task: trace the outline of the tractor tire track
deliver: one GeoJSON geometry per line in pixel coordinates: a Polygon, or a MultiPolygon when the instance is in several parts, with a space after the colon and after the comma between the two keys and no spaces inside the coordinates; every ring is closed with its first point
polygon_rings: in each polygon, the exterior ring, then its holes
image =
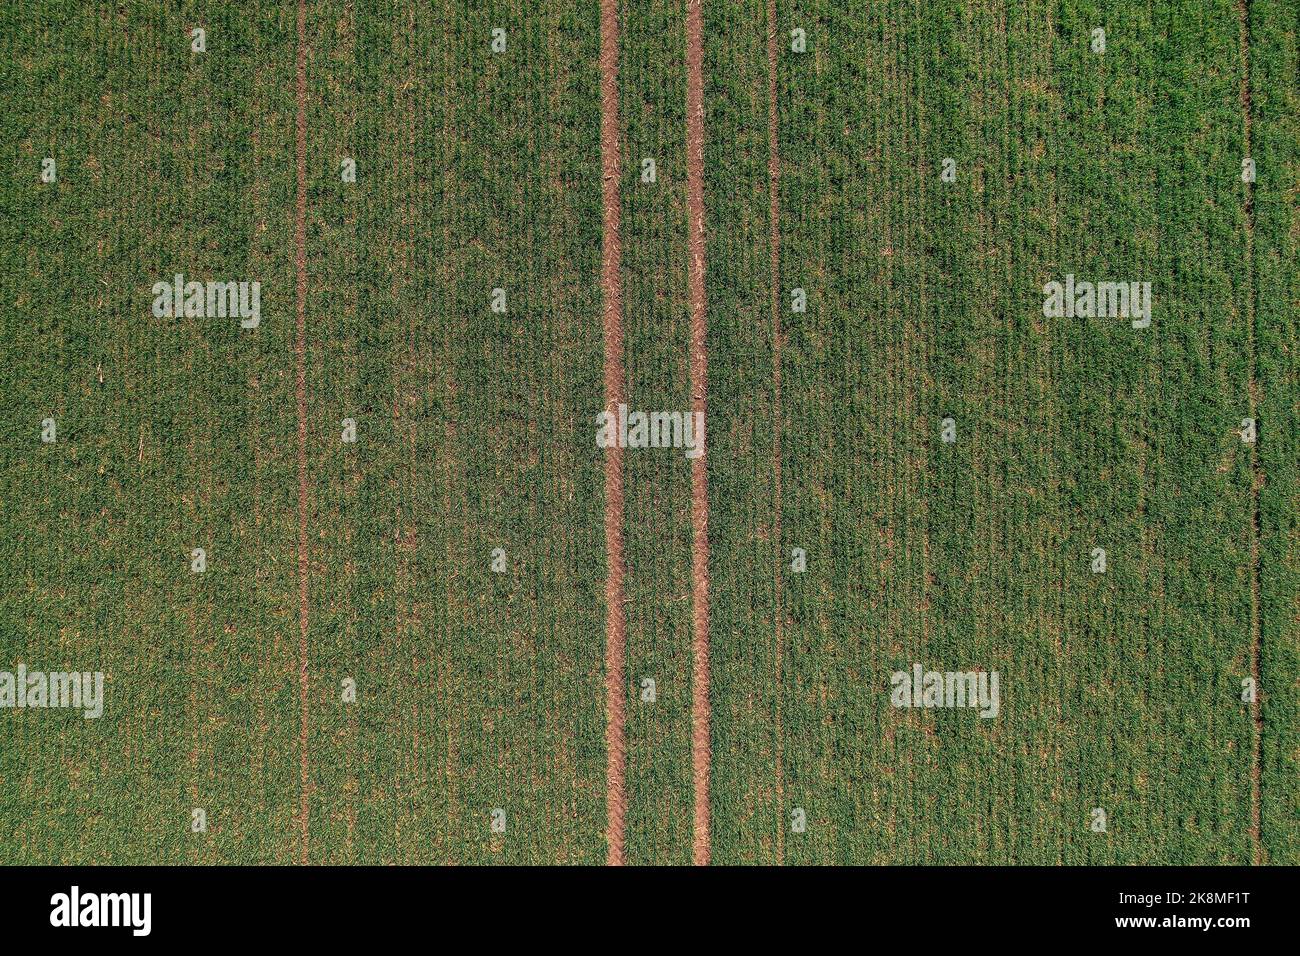
{"type": "Polygon", "coordinates": [[[781,404],[782,394],[780,286],[779,152],[778,145],[777,71],[778,55],[775,0],[767,0],[768,24],[767,48],[768,68],[769,155],[768,159],[769,189],[771,304],[773,471],[773,537],[774,661],[775,681],[774,746],[775,788],[777,808],[776,831],[777,864],[784,865],[784,740],[782,718],[783,661],[784,651],[782,575],[783,559],[782,532],[782,481],[781,404]]]}
{"type": "MultiPolygon", "coordinates": [[[[623,449],[615,443],[605,449],[605,527],[607,574],[605,594],[607,613],[605,665],[606,688],[607,810],[607,865],[623,865],[625,852],[626,784],[626,623],[624,585],[625,563],[623,536],[624,508],[624,480],[623,449]]],[[[601,24],[600,31],[602,195],[603,203],[602,282],[604,297],[604,394],[606,410],[616,416],[619,404],[625,402],[626,380],[624,368],[621,269],[621,171],[618,74],[619,45],[618,30],[618,0],[601,0],[601,24]]]]}
{"type": "MultiPolygon", "coordinates": [[[[693,858],[695,865],[708,865],[711,858],[710,779],[711,767],[711,719],[710,688],[708,498],[706,439],[703,453],[692,461],[691,484],[693,615],[693,653],[691,742],[694,794],[693,858]]],[[[690,310],[690,347],[689,362],[692,415],[705,415],[707,403],[707,368],[705,268],[705,229],[703,183],[703,32],[701,0],[688,0],[686,23],[687,210],[688,214],[688,287],[690,310]]]]}
{"type": "MultiPolygon", "coordinates": [[[[1253,864],[1262,865],[1266,862],[1261,835],[1262,797],[1262,742],[1264,731],[1261,701],[1262,614],[1261,585],[1261,512],[1260,493],[1265,481],[1258,445],[1259,437],[1250,447],[1252,520],[1250,540],[1251,568],[1251,672],[1255,687],[1255,699],[1251,706],[1253,729],[1251,777],[1251,813],[1250,832],[1253,864]]],[[[1257,358],[1254,258],[1255,219],[1253,185],[1245,182],[1243,206],[1245,236],[1247,349],[1249,362],[1248,403],[1250,417],[1257,421],[1260,396],[1257,375],[1257,358]]],[[[1238,0],[1240,67],[1240,102],[1243,118],[1243,156],[1251,156],[1252,115],[1252,96],[1250,70],[1249,0],[1238,0]]]]}
{"type": "Polygon", "coordinates": [[[309,605],[307,425],[306,354],[306,313],[307,297],[306,212],[307,196],[306,151],[307,128],[306,119],[307,92],[306,69],[306,0],[299,0],[297,7],[296,90],[296,186],[294,254],[296,275],[296,335],[294,348],[296,365],[298,512],[299,653],[300,753],[301,801],[299,812],[300,836],[300,863],[307,864],[309,857],[309,814],[310,804],[308,736],[308,641],[309,605]]]}

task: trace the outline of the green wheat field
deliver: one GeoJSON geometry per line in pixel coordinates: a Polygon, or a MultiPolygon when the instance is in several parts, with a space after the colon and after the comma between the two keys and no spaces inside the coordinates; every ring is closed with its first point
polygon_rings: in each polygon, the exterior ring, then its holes
{"type": "MultiPolygon", "coordinates": [[[[272,0],[0,0],[0,864],[602,864],[607,860],[607,452],[595,442],[605,375],[600,0],[309,0],[303,41],[295,3],[272,0]],[[175,279],[261,284],[258,316],[177,315],[168,291],[175,279]],[[102,712],[18,702],[24,673],[102,672],[102,712]],[[296,262],[299,158],[305,159],[305,273],[296,262]],[[305,149],[298,145],[300,55],[306,73],[305,149]]],[[[712,862],[719,864],[1300,864],[1300,6],[1286,0],[776,0],[704,0],[704,177],[712,862]],[[892,676],[914,669],[998,675],[998,711],[896,705],[892,676]],[[1121,315],[1047,315],[1045,286],[1070,281],[1150,283],[1149,324],[1121,315]]],[[[618,0],[617,90],[624,389],[632,409],[691,407],[686,0],[618,0]]],[[[678,449],[624,450],[626,862],[688,865],[694,841],[691,459],[678,449]]]]}

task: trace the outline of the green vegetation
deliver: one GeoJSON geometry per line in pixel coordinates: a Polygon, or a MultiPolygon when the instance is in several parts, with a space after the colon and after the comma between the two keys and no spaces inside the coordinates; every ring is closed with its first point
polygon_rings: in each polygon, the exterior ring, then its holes
{"type": "MultiPolygon", "coordinates": [[[[719,0],[704,5],[714,860],[719,863],[1300,863],[1300,247],[1300,20],[1285,0],[937,2],[777,0],[780,353],[771,331],[767,4],[719,0]],[[912,667],[1000,673],[1001,713],[891,708],[890,675],[912,667]],[[1117,318],[1044,318],[1043,284],[1066,276],[1152,283],[1152,327],[1117,318]],[[1258,655],[1261,725],[1240,694],[1258,655]],[[1240,180],[1247,148],[1259,171],[1253,188],[1240,180]],[[1239,439],[1245,417],[1259,419],[1258,444],[1239,439]]],[[[604,478],[594,419],[603,404],[599,4],[574,0],[435,6],[420,0],[325,0],[308,4],[306,125],[307,745],[311,863],[602,863],[605,857],[604,478]]],[[[30,0],[0,11],[0,669],[103,670],[106,714],[0,708],[0,863],[295,863],[303,852],[296,315],[297,15],[294,5],[30,0]],[[261,282],[261,323],[151,316],[152,284],[175,275],[261,282]]],[[[690,463],[680,451],[626,452],[628,863],[687,864],[692,846],[690,463]]],[[[629,406],[688,410],[685,0],[621,3],[623,317],[629,406]]]]}
{"type": "MultiPolygon", "coordinates": [[[[737,827],[719,838],[718,859],[771,859],[775,827],[785,827],[789,862],[1250,863],[1254,726],[1240,683],[1252,673],[1252,448],[1237,437],[1256,365],[1261,403],[1264,746],[1264,850],[1273,861],[1295,861],[1295,203],[1294,19],[1262,4],[1252,12],[1268,64],[1256,57],[1261,218],[1251,254],[1247,252],[1238,10],[1235,4],[1131,4],[1103,15],[1092,5],[778,3],[781,209],[783,551],[808,549],[808,573],[783,577],[787,620],[779,685],[761,596],[770,592],[761,520],[742,517],[750,497],[767,497],[764,383],[730,393],[711,432],[716,440],[752,421],[756,438],[743,454],[712,453],[713,474],[741,515],[713,555],[719,581],[737,572],[732,692],[718,692],[717,740],[737,827]],[[888,677],[918,661],[937,670],[999,670],[1003,712],[989,723],[964,710],[896,710],[888,705],[888,677]],[[1156,306],[1150,330],[1121,319],[1044,319],[1042,285],[1065,276],[1153,282],[1156,306]],[[784,793],[779,811],[762,797],[772,788],[778,695],[784,793]],[[1257,333],[1250,333],[1251,272],[1259,274],[1257,333]],[[1092,548],[1107,549],[1108,573],[1090,573],[1092,548]],[[805,809],[807,833],[789,834],[791,809],[805,809]],[[793,288],[807,290],[807,314],[790,311],[793,288]],[[1104,55],[1089,48],[1095,26],[1109,33],[1104,55]],[[1089,829],[1093,807],[1106,810],[1107,833],[1089,829]],[[807,31],[807,52],[791,52],[791,29],[807,31]],[[940,442],[941,420],[953,418],[957,442],[940,442]],[[956,182],[940,180],[943,158],[956,160],[956,182]]],[[[739,143],[715,143],[713,277],[718,296],[758,302],[766,234],[735,213],[767,171],[745,163],[744,132],[762,125],[761,79],[724,60],[758,41],[744,31],[716,40],[714,131],[739,143]],[[740,241],[755,249],[747,277],[732,277],[740,241]]],[[[723,357],[771,348],[748,331],[760,308],[738,305],[740,331],[722,330],[723,357]]]]}

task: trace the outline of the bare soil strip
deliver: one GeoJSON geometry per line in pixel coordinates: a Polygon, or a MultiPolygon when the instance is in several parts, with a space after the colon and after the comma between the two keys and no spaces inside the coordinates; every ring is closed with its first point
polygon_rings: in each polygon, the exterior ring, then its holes
{"type": "Polygon", "coordinates": [[[306,71],[306,0],[299,0],[297,8],[296,93],[296,153],[297,177],[295,223],[296,311],[296,339],[295,343],[296,371],[298,501],[299,656],[301,802],[299,819],[301,836],[300,862],[306,865],[309,855],[308,669],[309,573],[308,550],[308,479],[307,470],[306,313],[307,291],[306,224],[307,183],[306,172],[306,116],[307,94],[306,71]]]}
{"type": "MultiPolygon", "coordinates": [[[[694,790],[693,860],[696,865],[708,865],[711,857],[710,780],[711,750],[708,529],[707,442],[705,453],[692,460],[691,484],[693,609],[693,661],[692,754],[694,790]]],[[[703,57],[701,0],[688,0],[686,56],[687,74],[686,100],[687,122],[688,287],[691,314],[689,370],[692,395],[692,413],[706,413],[707,375],[703,169],[703,102],[702,83],[703,57]]]]}
{"type": "MultiPolygon", "coordinates": [[[[625,563],[623,538],[624,498],[623,448],[612,446],[605,449],[605,531],[608,575],[606,585],[607,624],[605,661],[607,709],[607,864],[624,864],[626,800],[625,776],[626,760],[625,722],[626,718],[626,631],[624,585],[625,563]]],[[[621,171],[618,76],[618,0],[601,0],[601,135],[603,211],[602,280],[604,295],[604,393],[606,409],[616,416],[618,405],[625,401],[621,273],[621,225],[620,192],[621,171]]]]}
{"type": "Polygon", "coordinates": [[[777,804],[776,833],[777,864],[784,864],[784,798],[782,700],[783,676],[783,605],[782,582],[784,554],[782,540],[781,360],[780,255],[778,114],[777,105],[777,69],[778,55],[775,0],[768,0],[768,66],[770,231],[771,314],[773,400],[772,405],[773,453],[773,528],[772,533],[774,552],[773,578],[774,615],[775,706],[774,751],[776,800],[777,804]]]}
{"type": "MultiPolygon", "coordinates": [[[[1262,610],[1261,605],[1261,526],[1260,493],[1265,481],[1258,447],[1258,441],[1250,446],[1252,481],[1251,584],[1251,669],[1255,687],[1255,700],[1252,706],[1254,729],[1251,790],[1252,798],[1250,831],[1255,865],[1264,865],[1265,857],[1261,836],[1262,740],[1264,732],[1261,705],[1262,610]]],[[[1254,221],[1253,184],[1246,182],[1244,204],[1245,233],[1247,346],[1249,362],[1248,403],[1250,418],[1258,419],[1259,389],[1257,378],[1257,363],[1254,262],[1254,221]]],[[[1250,61],[1249,0],[1238,0],[1240,24],[1240,100],[1243,116],[1243,156],[1251,156],[1252,104],[1250,77],[1250,61]]]]}

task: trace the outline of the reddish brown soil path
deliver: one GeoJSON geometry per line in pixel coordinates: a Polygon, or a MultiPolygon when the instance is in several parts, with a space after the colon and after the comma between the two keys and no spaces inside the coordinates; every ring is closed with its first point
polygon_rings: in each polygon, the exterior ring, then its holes
{"type": "MultiPolygon", "coordinates": [[[[606,597],[607,619],[605,664],[607,711],[606,741],[607,753],[607,864],[624,864],[626,797],[625,777],[626,759],[625,721],[626,717],[626,632],[624,586],[625,562],[623,539],[624,494],[623,448],[612,446],[605,449],[605,528],[607,567],[606,597]]],[[[604,393],[606,409],[614,414],[625,399],[621,273],[621,237],[620,192],[621,170],[618,79],[618,0],[601,0],[601,136],[603,212],[602,281],[604,296],[604,393]]]]}
{"type": "Polygon", "coordinates": [[[784,641],[783,636],[783,605],[782,582],[784,556],[782,537],[782,494],[781,401],[782,397],[780,255],[778,115],[777,104],[777,55],[776,0],[768,0],[768,65],[770,233],[771,313],[773,399],[773,525],[774,559],[773,570],[775,693],[774,738],[775,788],[777,805],[776,826],[777,864],[784,864],[784,798],[782,702],[784,641]]]}
{"type": "MultiPolygon", "coordinates": [[[[693,858],[695,865],[708,865],[711,858],[710,779],[711,749],[708,528],[707,441],[704,454],[692,460],[691,482],[693,617],[692,727],[691,731],[694,796],[693,858]]],[[[707,374],[703,168],[703,57],[701,0],[687,0],[686,47],[687,82],[686,99],[687,125],[688,287],[690,307],[690,350],[689,361],[692,413],[706,413],[707,374]]]]}
{"type": "Polygon", "coordinates": [[[297,8],[296,93],[296,153],[297,177],[295,221],[296,315],[296,339],[295,343],[296,371],[298,501],[299,660],[301,806],[299,819],[301,836],[300,863],[307,863],[309,855],[308,662],[308,632],[309,610],[308,574],[308,477],[307,473],[306,316],[307,288],[306,225],[307,184],[306,179],[306,113],[307,95],[306,72],[306,0],[299,0],[297,8]]]}

